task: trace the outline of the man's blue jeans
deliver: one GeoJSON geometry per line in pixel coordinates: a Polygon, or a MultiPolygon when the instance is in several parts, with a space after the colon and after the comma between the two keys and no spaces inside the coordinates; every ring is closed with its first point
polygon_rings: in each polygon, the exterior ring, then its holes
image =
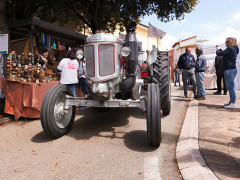
{"type": "Polygon", "coordinates": [[[79,83],[82,91],[85,96],[87,94],[86,85],[86,78],[81,77],[79,80],[79,83]]]}
{"type": "Polygon", "coordinates": [[[178,81],[180,87],[181,84],[180,81],[180,74],[176,73],[175,74],[175,82],[174,84],[175,86],[178,81]]]}
{"type": "Polygon", "coordinates": [[[204,72],[196,72],[196,76],[197,90],[197,97],[200,97],[205,98],[206,96],[204,82],[203,77],[204,79],[204,72]]]}
{"type": "Polygon", "coordinates": [[[236,76],[237,72],[237,69],[231,69],[229,70],[225,70],[224,72],[225,82],[228,92],[229,90],[230,99],[230,103],[236,103],[236,93],[234,80],[236,76]]]}
{"type": "Polygon", "coordinates": [[[76,96],[75,92],[76,88],[76,84],[68,84],[66,85],[70,88],[74,95],[75,98],[76,96]]]}

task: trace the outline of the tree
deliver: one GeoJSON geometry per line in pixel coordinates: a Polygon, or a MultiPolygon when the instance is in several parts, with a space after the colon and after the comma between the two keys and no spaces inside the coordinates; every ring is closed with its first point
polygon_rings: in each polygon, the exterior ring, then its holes
{"type": "Polygon", "coordinates": [[[129,22],[133,20],[138,21],[141,16],[148,15],[155,13],[160,21],[167,22],[174,19],[180,20],[184,18],[185,13],[190,13],[198,3],[198,0],[149,0],[145,1],[135,0],[90,0],[92,1],[86,0],[72,0],[72,3],[68,7],[73,9],[75,14],[79,18],[92,29],[93,33],[98,29],[103,29],[111,32],[115,30],[117,24],[120,25],[120,28],[126,27],[129,22]]]}
{"type": "Polygon", "coordinates": [[[118,24],[121,30],[128,25],[130,21],[134,20],[138,22],[140,17],[145,15],[149,15],[155,13],[160,21],[167,22],[176,18],[179,20],[183,19],[185,14],[191,12],[198,3],[198,0],[148,0],[144,1],[136,0],[67,0],[69,1],[61,0],[21,0],[23,1],[15,0],[6,0],[6,19],[25,19],[29,18],[34,17],[50,22],[57,22],[61,25],[69,21],[74,21],[81,24],[83,23],[92,29],[92,33],[99,29],[105,30],[109,32],[113,32],[118,24]]]}
{"type": "Polygon", "coordinates": [[[71,10],[69,8],[65,8],[65,1],[63,0],[30,0],[32,1],[26,0],[6,0],[6,19],[12,19],[19,20],[28,19],[33,17],[38,18],[42,20],[47,21],[51,23],[59,21],[65,22],[68,21],[70,16],[69,17],[67,13],[71,10]]]}

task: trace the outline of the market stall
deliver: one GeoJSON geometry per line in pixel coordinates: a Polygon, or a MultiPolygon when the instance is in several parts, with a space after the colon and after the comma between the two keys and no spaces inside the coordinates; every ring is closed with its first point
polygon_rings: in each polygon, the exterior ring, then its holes
{"type": "MultiPolygon", "coordinates": [[[[211,40],[203,43],[198,43],[197,46],[202,48],[203,49],[203,53],[207,60],[207,64],[208,68],[204,78],[205,85],[206,89],[213,89],[217,88],[215,66],[216,49],[216,45],[219,45],[223,50],[226,49],[225,42],[226,38],[229,37],[233,37],[237,38],[238,42],[240,42],[240,36],[240,32],[237,31],[231,28],[226,28],[222,33],[211,40]]],[[[240,52],[237,57],[236,63],[238,71],[235,81],[236,89],[240,89],[240,52]]],[[[240,43],[239,44],[239,49],[240,47],[240,43]]]]}
{"type": "MultiPolygon", "coordinates": [[[[5,95],[5,113],[13,114],[17,121],[20,117],[35,118],[39,118],[42,100],[48,90],[54,85],[59,84],[58,77],[53,69],[56,68],[60,61],[65,56],[65,52],[68,50],[75,52],[82,47],[86,36],[46,22],[39,20],[33,18],[33,19],[22,21],[13,21],[9,22],[9,26],[12,45],[12,50],[7,59],[6,66],[4,66],[5,78],[0,78],[0,87],[5,95]],[[52,58],[56,59],[55,63],[51,66],[43,67],[39,61],[41,49],[48,49],[50,53],[48,58],[52,58]]],[[[81,96],[81,92],[77,88],[76,95],[81,96]]]]}
{"type": "MultiPolygon", "coordinates": [[[[38,83],[40,84],[34,83],[22,82],[12,81],[8,81],[4,78],[0,78],[0,87],[3,91],[5,95],[5,110],[4,108],[5,113],[11,114],[14,115],[15,120],[17,120],[21,117],[34,118],[40,118],[40,112],[42,101],[46,93],[51,87],[56,85],[59,84],[59,81],[52,81],[48,83],[38,83]]],[[[80,97],[83,96],[82,92],[78,87],[76,90],[76,95],[80,97]]]]}
{"type": "Polygon", "coordinates": [[[70,48],[74,51],[76,51],[83,46],[85,40],[87,36],[67,29],[58,26],[54,24],[47,23],[47,22],[33,18],[25,20],[18,21],[14,20],[8,21],[9,28],[12,45],[12,50],[16,51],[17,54],[23,53],[25,54],[25,58],[27,58],[29,51],[33,54],[38,54],[42,48],[46,48],[49,50],[53,50],[55,56],[60,56],[64,55],[64,52],[70,48]]]}
{"type": "Polygon", "coordinates": [[[33,118],[39,118],[40,114],[41,104],[45,94],[52,86],[59,84],[59,82],[57,81],[53,81],[49,83],[42,83],[38,84],[34,83],[8,81],[4,78],[0,78],[0,88],[2,89],[5,96],[5,110],[4,108],[5,113],[11,114],[14,115],[15,120],[19,120],[20,116],[24,117],[33,118]]]}

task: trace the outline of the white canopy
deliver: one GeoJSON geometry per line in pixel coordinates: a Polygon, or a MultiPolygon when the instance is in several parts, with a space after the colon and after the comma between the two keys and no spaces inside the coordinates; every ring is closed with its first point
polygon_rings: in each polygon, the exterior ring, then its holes
{"type": "MultiPolygon", "coordinates": [[[[216,53],[216,45],[218,45],[223,49],[225,49],[226,48],[225,43],[226,38],[229,37],[234,37],[240,42],[240,32],[237,31],[229,27],[227,27],[223,32],[214,38],[210,40],[203,43],[198,43],[197,46],[202,48],[203,49],[203,53],[207,59],[207,66],[209,67],[208,72],[206,75],[206,79],[208,83],[206,84],[206,88],[210,89],[212,88],[216,88],[216,77],[214,76],[215,74],[215,66],[214,68],[216,53]],[[211,78],[211,80],[208,79],[211,78]]],[[[235,79],[236,85],[236,89],[240,89],[240,54],[239,52],[237,59],[237,64],[238,73],[236,78],[235,79]]],[[[239,49],[240,47],[240,43],[239,44],[239,49]]]]}

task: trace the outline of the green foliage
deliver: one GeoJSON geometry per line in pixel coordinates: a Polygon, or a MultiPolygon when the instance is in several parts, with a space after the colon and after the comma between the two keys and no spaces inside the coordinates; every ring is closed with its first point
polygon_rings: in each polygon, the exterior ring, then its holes
{"type": "Polygon", "coordinates": [[[144,1],[136,0],[67,0],[69,1],[61,0],[6,0],[6,15],[7,19],[24,19],[34,17],[50,22],[58,22],[60,25],[70,21],[80,24],[85,24],[92,29],[93,33],[100,28],[109,32],[113,32],[116,28],[116,24],[120,26],[120,30],[122,30],[127,26],[130,21],[134,20],[138,22],[140,17],[141,17],[155,13],[160,21],[167,22],[171,20],[176,19],[180,20],[183,19],[185,14],[191,12],[198,3],[198,0],[148,0],[144,1]]]}

